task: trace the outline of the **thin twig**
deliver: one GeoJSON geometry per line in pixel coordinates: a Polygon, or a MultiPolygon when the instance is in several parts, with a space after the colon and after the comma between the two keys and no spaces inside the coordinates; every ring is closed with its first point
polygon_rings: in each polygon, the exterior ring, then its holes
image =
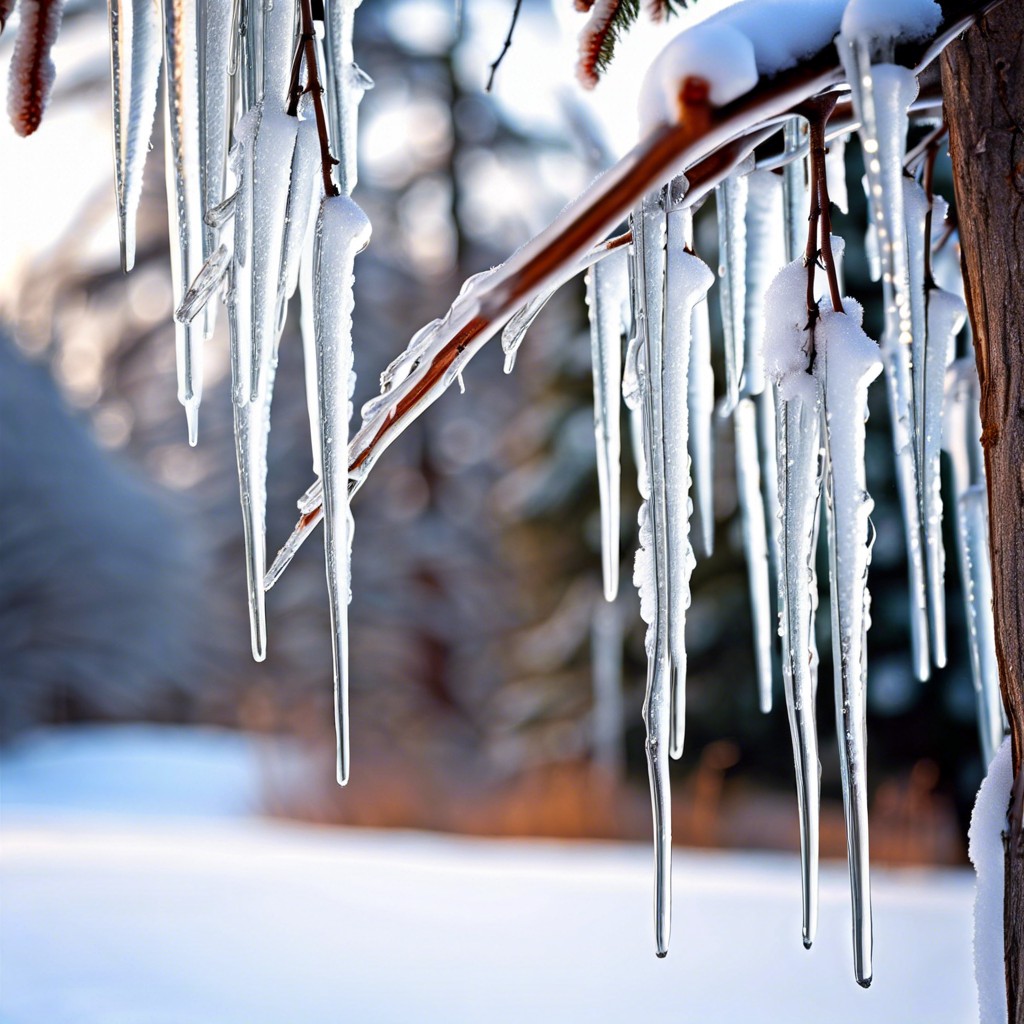
{"type": "Polygon", "coordinates": [[[321,166],[325,195],[337,197],[341,193],[333,178],[333,168],[339,163],[332,155],[323,98],[324,91],[320,79],[311,0],[300,0],[300,33],[292,68],[288,114],[296,117],[301,96],[306,92],[311,93],[320,146],[321,166]],[[304,60],[306,71],[306,84],[304,90],[300,85],[301,67],[304,60]]]}
{"type": "Polygon", "coordinates": [[[843,312],[835,260],[831,242],[831,204],[828,190],[825,140],[825,133],[827,122],[835,105],[835,94],[821,100],[817,117],[810,124],[810,161],[813,190],[817,192],[820,215],[821,241],[821,255],[826,274],[832,304],[834,312],[843,312]]]}
{"type": "Polygon", "coordinates": [[[485,88],[485,92],[491,92],[493,87],[496,72],[503,61],[511,46],[515,29],[521,10],[522,4],[522,0],[515,0],[513,12],[509,28],[500,53],[497,58],[490,66],[490,71],[488,81],[485,88]]]}

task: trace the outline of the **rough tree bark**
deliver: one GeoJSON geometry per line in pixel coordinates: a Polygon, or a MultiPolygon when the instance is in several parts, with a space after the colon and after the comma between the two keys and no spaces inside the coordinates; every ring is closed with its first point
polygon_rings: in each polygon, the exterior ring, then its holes
{"type": "Polygon", "coordinates": [[[1006,0],[944,51],[942,72],[961,235],[963,267],[981,385],[981,413],[988,484],[995,626],[1001,690],[1011,729],[1014,780],[1005,837],[1004,951],[1009,1022],[1024,1024],[1024,772],[1021,765],[1024,754],[1024,52],[1024,0],[1006,0]]]}

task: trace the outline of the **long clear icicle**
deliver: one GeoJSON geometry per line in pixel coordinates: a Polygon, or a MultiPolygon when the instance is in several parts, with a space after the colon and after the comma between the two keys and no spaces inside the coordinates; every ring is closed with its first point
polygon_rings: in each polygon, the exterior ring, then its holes
{"type": "Polygon", "coordinates": [[[325,53],[324,72],[331,140],[337,150],[339,181],[342,193],[350,196],[357,179],[357,160],[356,129],[359,103],[366,90],[372,87],[372,80],[354,63],[352,39],[354,13],[362,0],[324,0],[325,53]]]}
{"type": "Polygon", "coordinates": [[[903,173],[908,111],[918,89],[915,71],[888,63],[873,63],[872,47],[878,47],[878,40],[840,37],[838,48],[850,82],[855,108],[861,124],[860,135],[866,164],[869,205],[882,274],[885,324],[882,348],[892,426],[897,480],[904,522],[908,564],[912,653],[915,675],[924,681],[930,675],[928,602],[924,553],[923,480],[915,439],[915,397],[912,356],[914,342],[904,204],[903,173]]]}
{"type": "Polygon", "coordinates": [[[134,266],[136,247],[136,217],[142,190],[143,172],[153,130],[159,86],[159,75],[161,59],[160,15],[156,0],[110,0],[108,9],[111,52],[116,203],[122,268],[127,272],[134,266]]]}
{"type": "Polygon", "coordinates": [[[865,430],[868,386],[883,371],[878,346],[862,332],[862,308],[851,299],[843,298],[844,312],[823,310],[815,330],[815,370],[823,396],[826,449],[832,632],[836,714],[845,811],[851,895],[855,979],[863,986],[870,985],[872,970],[872,922],[870,897],[867,776],[866,769],[866,635],[869,624],[867,578],[871,544],[869,516],[874,505],[866,490],[865,461],[865,430]]]}
{"type": "MultiPolygon", "coordinates": [[[[166,94],[165,104],[166,172],[170,228],[171,274],[174,309],[179,307],[190,284],[195,280],[204,263],[203,240],[205,230],[199,172],[199,96],[196,39],[196,8],[189,0],[161,0],[166,94]]],[[[202,347],[204,329],[202,324],[186,324],[176,321],[175,326],[179,400],[186,410],[189,444],[196,445],[198,437],[198,414],[203,388],[202,347]]]]}
{"type": "Polygon", "coordinates": [[[620,489],[620,400],[622,373],[622,338],[627,327],[629,292],[627,253],[622,251],[591,267],[587,274],[587,296],[590,324],[594,402],[594,420],[601,521],[602,567],[604,596],[609,603],[615,600],[619,587],[620,489]]]}
{"type": "Polygon", "coordinates": [[[645,643],[648,660],[647,683],[643,712],[646,729],[646,749],[653,814],[655,871],[654,886],[654,917],[657,956],[667,956],[671,926],[671,797],[669,759],[673,728],[672,662],[669,641],[669,592],[667,514],[661,381],[663,356],[661,328],[663,310],[665,213],[661,193],[652,193],[633,214],[633,257],[632,262],[634,318],[638,341],[637,354],[642,401],[647,487],[639,514],[639,547],[633,576],[641,597],[641,616],[648,625],[645,643]]]}
{"type": "Polygon", "coordinates": [[[716,199],[719,245],[720,302],[725,353],[726,391],[722,412],[726,415],[730,414],[740,400],[741,394],[745,345],[744,335],[746,291],[746,214],[748,198],[748,179],[746,174],[734,173],[716,188],[716,199]]]}
{"type": "Polygon", "coordinates": [[[979,408],[980,391],[974,357],[955,360],[947,372],[942,444],[950,458],[956,518],[956,540],[967,622],[972,676],[976,695],[979,732],[983,757],[988,765],[1003,740],[1004,726],[995,644],[988,534],[987,488],[985,484],[979,408]]]}
{"type": "Polygon", "coordinates": [[[800,258],[785,266],[769,287],[765,301],[765,340],[766,368],[776,387],[778,474],[780,517],[779,546],[779,598],[783,680],[794,754],[800,836],[802,895],[802,938],[809,949],[816,934],[818,908],[820,772],[815,714],[818,656],[814,632],[817,591],[815,558],[821,485],[821,421],[817,383],[809,373],[806,291],[807,270],[800,258]]]}
{"type": "Polygon", "coordinates": [[[769,283],[785,262],[785,246],[782,179],[768,170],[749,173],[745,231],[744,362],[741,401],[734,418],[738,490],[751,603],[756,669],[760,708],[765,714],[772,709],[773,604],[771,589],[771,551],[775,549],[778,506],[774,421],[774,397],[766,387],[763,346],[764,300],[769,283]],[[765,488],[762,487],[762,464],[765,469],[765,488]]]}
{"type": "MultiPolygon", "coordinates": [[[[672,668],[672,705],[671,756],[678,759],[682,754],[685,731],[685,698],[687,663],[685,640],[685,621],[691,598],[690,581],[695,561],[690,538],[690,459],[688,449],[689,421],[689,370],[694,306],[705,299],[714,279],[713,273],[698,257],[686,251],[688,215],[685,210],[672,210],[667,217],[661,403],[663,411],[663,453],[667,522],[667,560],[669,590],[668,629],[672,668]]],[[[659,386],[652,378],[652,388],[659,386]]]]}
{"type": "MultiPolygon", "coordinates": [[[[696,541],[694,547],[705,559],[713,554],[714,544],[713,443],[714,431],[714,374],[712,364],[712,346],[708,302],[706,295],[694,305],[691,317],[691,339],[687,380],[689,421],[688,447],[691,463],[693,518],[691,535],[696,541]]],[[[687,249],[693,249],[692,212],[687,208],[673,214],[681,223],[687,249]]]]}
{"type": "Polygon", "coordinates": [[[926,580],[933,660],[937,667],[944,667],[947,661],[944,578],[945,561],[942,537],[942,511],[939,470],[939,455],[941,444],[941,417],[946,369],[954,354],[954,340],[966,316],[966,307],[959,297],[936,291],[925,279],[926,223],[933,204],[943,219],[945,203],[937,197],[931,204],[924,190],[914,179],[903,178],[912,321],[912,366],[914,377],[914,430],[916,453],[920,476],[919,496],[921,503],[919,514],[923,529],[926,580]],[[938,294],[934,313],[931,299],[938,294]],[[950,322],[951,311],[957,323],[950,322]]]}
{"type": "MultiPolygon", "coordinates": [[[[232,0],[196,0],[196,12],[199,106],[198,145],[200,202],[204,217],[203,256],[204,262],[209,260],[220,242],[220,231],[207,215],[219,207],[225,198],[227,160],[230,81],[228,72],[229,56],[233,35],[232,0]]],[[[213,331],[214,309],[209,305],[204,328],[207,338],[213,331]]]]}
{"type": "Polygon", "coordinates": [[[324,198],[315,228],[314,289],[314,310],[317,384],[321,433],[325,558],[332,632],[337,743],[337,782],[342,785],[348,782],[350,762],[348,698],[348,604],[350,600],[352,525],[348,494],[348,432],[351,413],[350,391],[353,378],[352,329],[354,263],[356,255],[369,242],[370,224],[362,210],[347,195],[324,198]]]}

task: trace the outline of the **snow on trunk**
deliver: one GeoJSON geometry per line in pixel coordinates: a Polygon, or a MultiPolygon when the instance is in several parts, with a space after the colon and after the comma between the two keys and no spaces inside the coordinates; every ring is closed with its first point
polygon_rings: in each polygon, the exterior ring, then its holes
{"type": "Polygon", "coordinates": [[[974,908],[974,962],[979,1004],[979,1024],[1006,1024],[1008,1018],[1003,938],[1005,854],[1003,835],[1007,830],[1013,778],[1011,750],[1011,741],[1007,737],[994,755],[978,793],[971,818],[968,854],[977,874],[977,884],[974,908]]]}
{"type": "Polygon", "coordinates": [[[126,272],[134,267],[136,247],[136,217],[142,190],[143,170],[151,139],[157,103],[161,57],[160,14],[156,0],[110,0],[108,11],[110,33],[115,176],[115,191],[122,269],[126,272]]]}

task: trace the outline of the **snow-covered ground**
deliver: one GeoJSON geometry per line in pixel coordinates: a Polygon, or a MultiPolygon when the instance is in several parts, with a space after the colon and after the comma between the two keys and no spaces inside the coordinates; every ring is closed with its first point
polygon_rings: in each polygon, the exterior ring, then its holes
{"type": "Polygon", "coordinates": [[[662,962],[653,956],[650,913],[650,850],[637,844],[501,841],[307,827],[253,817],[260,753],[245,737],[169,729],[91,729],[52,733],[0,760],[2,827],[0,938],[0,1023],[11,1024],[315,1024],[322,1022],[508,1022],[667,1020],[675,1022],[960,1022],[977,1020],[970,953],[973,876],[969,871],[875,871],[875,983],[865,992],[852,982],[847,881],[843,864],[824,866],[818,942],[809,954],[800,945],[799,871],[794,857],[676,851],[674,932],[671,954],[662,962]]]}

